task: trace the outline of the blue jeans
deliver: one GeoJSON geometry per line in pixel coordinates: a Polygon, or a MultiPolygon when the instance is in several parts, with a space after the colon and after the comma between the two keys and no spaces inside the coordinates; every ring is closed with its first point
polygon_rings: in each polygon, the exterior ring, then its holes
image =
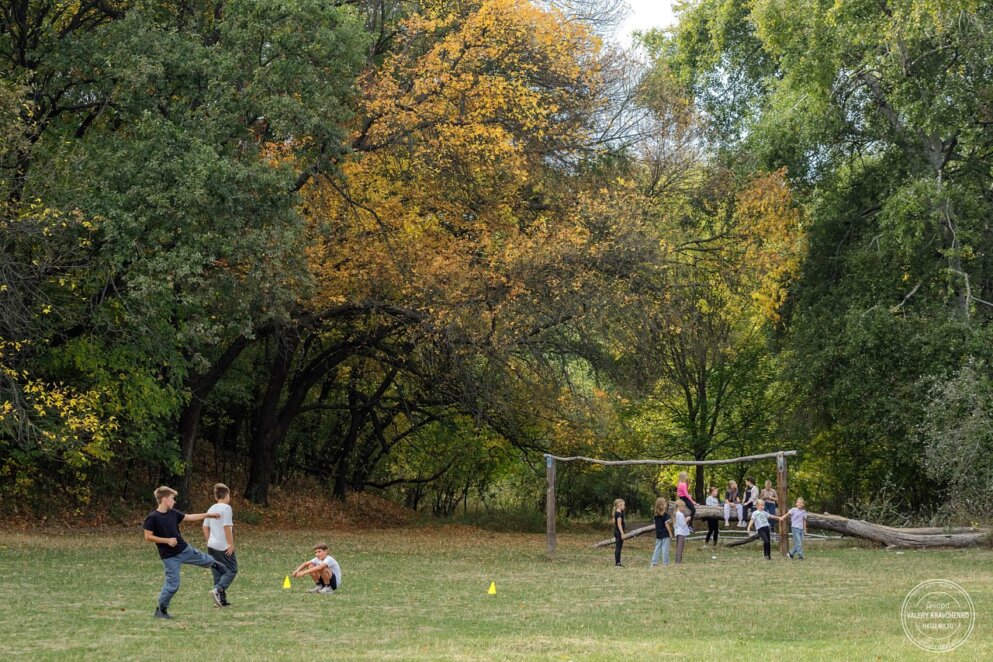
{"type": "Polygon", "coordinates": [[[189,564],[204,567],[212,567],[215,563],[213,558],[191,546],[188,546],[176,556],[168,558],[162,560],[165,570],[165,581],[159,597],[159,604],[162,609],[167,609],[172,598],[180,587],[180,568],[182,564],[189,564]]]}
{"type": "Polygon", "coordinates": [[[658,564],[660,552],[662,556],[663,565],[665,566],[669,565],[669,558],[670,538],[666,537],[660,539],[656,539],[653,555],[651,561],[651,566],[655,566],[658,564]]]}
{"type": "Polygon", "coordinates": [[[790,556],[797,556],[802,559],[803,557],[803,542],[805,533],[803,529],[794,527],[792,531],[794,543],[790,556]]]}
{"type": "Polygon", "coordinates": [[[215,587],[225,591],[230,586],[238,572],[238,565],[235,552],[228,556],[224,551],[212,549],[208,547],[208,553],[212,558],[225,568],[224,572],[215,566],[212,569],[215,587]]]}

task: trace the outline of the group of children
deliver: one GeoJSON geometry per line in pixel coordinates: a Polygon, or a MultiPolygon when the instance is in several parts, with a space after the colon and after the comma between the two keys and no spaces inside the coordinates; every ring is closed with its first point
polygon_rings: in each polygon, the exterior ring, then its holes
{"type": "MultiPolygon", "coordinates": [[[[782,515],[776,516],[776,500],[778,496],[770,481],[766,481],[766,488],[760,493],[753,478],[747,476],[745,496],[738,495],[737,482],[730,480],[725,494],[724,509],[725,528],[730,526],[731,509],[735,508],[739,527],[747,527],[750,532],[754,524],[757,534],[763,543],[764,558],[771,561],[771,534],[770,519],[780,520],[790,517],[793,546],[788,557],[802,560],[804,537],[807,530],[807,514],[803,498],[798,498],[794,507],[782,515]]],[[[656,500],[653,512],[656,541],[650,565],[656,567],[661,557],[663,565],[669,565],[670,540],[676,539],[675,564],[681,564],[686,540],[693,531],[692,522],[696,512],[696,504],[690,496],[688,488],[688,473],[680,472],[673,516],[669,515],[669,500],[665,497],[660,497],[656,500]]],[[[623,499],[615,499],[613,507],[615,550],[615,565],[622,568],[621,555],[625,532],[625,516],[626,506],[623,499]]],[[[707,517],[708,530],[704,545],[712,540],[716,547],[719,533],[718,518],[707,517]]],[[[706,501],[706,506],[721,507],[717,487],[710,487],[706,501]]]]}
{"type": "MultiPolygon", "coordinates": [[[[226,592],[238,573],[238,565],[235,550],[230,488],[218,482],[213,489],[216,502],[206,513],[186,514],[174,508],[178,492],[164,485],[153,492],[158,507],[146,517],[143,526],[144,540],[155,544],[164,567],[165,581],[160,593],[154,618],[171,619],[168,609],[171,600],[180,587],[180,568],[183,563],[211,568],[214,584],[209,594],[217,608],[230,606],[226,592]],[[180,522],[202,522],[207,553],[202,552],[184,541],[179,529],[180,522]]],[[[314,548],[315,557],[299,565],[291,574],[295,577],[310,576],[316,585],[307,592],[331,594],[341,586],[341,568],[335,559],[328,554],[328,545],[319,542],[314,548]]]]}

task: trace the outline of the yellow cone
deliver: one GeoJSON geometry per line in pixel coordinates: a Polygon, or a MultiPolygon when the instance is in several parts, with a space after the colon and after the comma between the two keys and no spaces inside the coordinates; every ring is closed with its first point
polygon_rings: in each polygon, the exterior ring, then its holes
{"type": "Polygon", "coordinates": [[[286,576],[283,583],[282,588],[287,589],[291,588],[291,585],[289,576],[286,576]]]}
{"type": "Polygon", "coordinates": [[[488,591],[489,596],[490,595],[496,595],[497,593],[496,587],[495,585],[495,581],[492,581],[488,591]]]}

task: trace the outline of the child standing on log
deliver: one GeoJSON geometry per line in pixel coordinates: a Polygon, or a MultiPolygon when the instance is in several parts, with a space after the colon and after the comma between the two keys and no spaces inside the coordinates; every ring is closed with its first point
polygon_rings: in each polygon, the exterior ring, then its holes
{"type": "Polygon", "coordinates": [[[621,552],[623,545],[623,537],[625,534],[625,511],[626,507],[623,499],[615,499],[613,509],[612,516],[614,523],[615,553],[615,567],[623,567],[621,560],[621,552]]]}
{"type": "Polygon", "coordinates": [[[669,550],[671,537],[673,533],[671,518],[668,513],[668,499],[665,497],[660,497],[655,501],[654,514],[654,520],[656,535],[656,539],[655,546],[650,566],[653,567],[657,566],[661,552],[663,566],[669,566],[669,550]]]}
{"type": "Polygon", "coordinates": [[[797,558],[802,561],[804,557],[803,546],[805,535],[807,531],[807,512],[805,509],[805,503],[803,498],[797,498],[795,507],[790,509],[783,517],[790,517],[791,525],[791,530],[793,537],[793,547],[789,554],[790,559],[797,558]]]}
{"type": "Polygon", "coordinates": [[[744,525],[743,509],[739,495],[737,482],[731,479],[727,484],[727,489],[725,494],[724,511],[725,528],[729,527],[730,516],[732,507],[736,509],[737,518],[740,527],[744,525]]]}
{"type": "Polygon", "coordinates": [[[676,504],[674,533],[676,538],[676,547],[675,564],[681,564],[683,551],[685,546],[685,542],[690,533],[690,529],[687,523],[686,512],[686,503],[681,499],[677,499],[676,504]]]}
{"type": "Polygon", "coordinates": [[[693,532],[693,518],[695,514],[695,508],[696,504],[690,496],[688,488],[688,473],[683,471],[678,474],[677,499],[681,499],[684,503],[689,512],[688,523],[690,532],[693,532]]]}
{"type": "Polygon", "coordinates": [[[771,529],[769,523],[769,519],[774,519],[778,520],[782,518],[777,516],[772,516],[765,512],[765,506],[764,501],[760,499],[755,504],[756,510],[752,512],[751,518],[747,526],[747,531],[751,531],[753,524],[756,526],[756,532],[762,540],[764,557],[767,560],[771,560],[771,529]]]}
{"type": "MultiPolygon", "coordinates": [[[[748,518],[759,500],[759,491],[756,485],[753,477],[749,476],[746,479],[746,487],[742,499],[742,507],[744,516],[748,518]]],[[[739,527],[745,527],[745,521],[739,518],[739,527]]]]}
{"type": "Polygon", "coordinates": [[[771,516],[777,515],[777,509],[778,493],[774,487],[773,489],[771,480],[766,480],[764,488],[761,492],[760,497],[765,503],[765,511],[771,516]]]}

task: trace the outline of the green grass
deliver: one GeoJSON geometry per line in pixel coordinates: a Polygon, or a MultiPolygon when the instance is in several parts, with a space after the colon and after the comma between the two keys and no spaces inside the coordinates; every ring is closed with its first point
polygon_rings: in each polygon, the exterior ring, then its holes
{"type": "MultiPolygon", "coordinates": [[[[223,610],[211,607],[209,571],[184,566],[181,589],[173,601],[171,623],[151,619],[163,575],[155,550],[135,532],[0,534],[0,660],[21,657],[36,659],[481,659],[749,659],[784,660],[829,659],[881,660],[934,659],[904,637],[899,609],[907,593],[921,580],[943,578],[957,582],[970,593],[978,615],[971,640],[943,659],[992,659],[993,552],[985,550],[898,553],[812,542],[804,562],[764,561],[755,545],[711,553],[692,543],[683,566],[647,569],[652,541],[644,537],[625,545],[625,568],[614,568],[611,550],[588,548],[598,536],[561,535],[555,562],[544,559],[544,536],[485,532],[465,527],[433,527],[351,533],[265,532],[246,528],[238,532],[240,574],[228,593],[233,606],[223,610]],[[334,596],[306,595],[307,581],[294,579],[292,590],[281,589],[283,577],[310,553],[316,539],[326,539],[343,569],[343,588],[334,596]],[[486,595],[491,580],[496,582],[497,596],[486,595]]],[[[198,526],[186,526],[187,539],[200,541],[198,526]]]]}

